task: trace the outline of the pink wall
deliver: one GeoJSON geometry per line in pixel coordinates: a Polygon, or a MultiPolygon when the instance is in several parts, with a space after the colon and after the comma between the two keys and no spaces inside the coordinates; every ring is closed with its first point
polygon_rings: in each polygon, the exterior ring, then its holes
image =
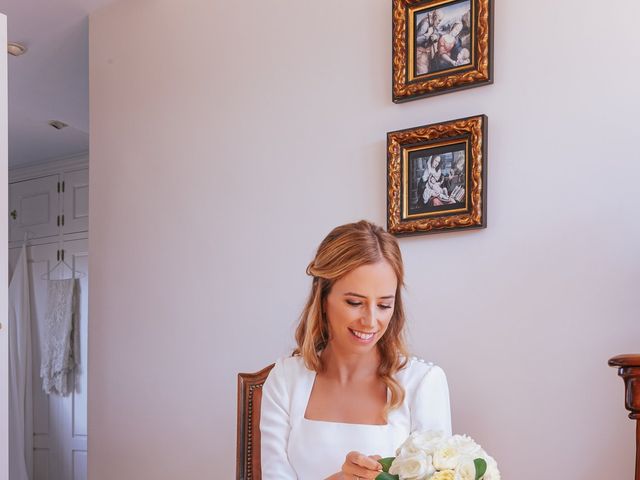
{"type": "Polygon", "coordinates": [[[450,380],[455,430],[471,434],[499,459],[505,479],[530,480],[546,477],[587,480],[632,478],[634,430],[623,409],[623,383],[605,363],[611,355],[640,350],[640,243],[637,130],[639,64],[634,59],[640,3],[624,0],[606,8],[579,0],[496,0],[495,85],[398,105],[391,104],[390,65],[391,9],[390,0],[257,1],[194,0],[127,0],[98,11],[90,20],[91,162],[89,469],[91,480],[233,478],[235,469],[236,373],[260,369],[292,348],[292,332],[310,282],[303,272],[319,240],[335,225],[362,218],[385,223],[385,135],[388,131],[480,113],[489,115],[488,226],[487,230],[401,239],[406,264],[411,338],[414,352],[443,366],[450,380]]]}

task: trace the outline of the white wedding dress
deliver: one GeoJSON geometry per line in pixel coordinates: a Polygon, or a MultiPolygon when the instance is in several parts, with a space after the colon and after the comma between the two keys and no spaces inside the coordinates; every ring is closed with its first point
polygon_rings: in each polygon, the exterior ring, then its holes
{"type": "Polygon", "coordinates": [[[402,406],[391,411],[386,425],[349,424],[304,419],[304,415],[315,379],[315,372],[307,369],[302,358],[297,356],[278,360],[269,375],[263,387],[260,428],[261,432],[261,464],[263,480],[320,480],[340,471],[346,455],[351,451],[358,451],[368,455],[395,456],[395,451],[413,431],[438,430],[451,436],[451,423],[448,384],[442,368],[413,357],[408,361],[407,366],[396,374],[396,378],[406,391],[405,401],[402,406]]]}

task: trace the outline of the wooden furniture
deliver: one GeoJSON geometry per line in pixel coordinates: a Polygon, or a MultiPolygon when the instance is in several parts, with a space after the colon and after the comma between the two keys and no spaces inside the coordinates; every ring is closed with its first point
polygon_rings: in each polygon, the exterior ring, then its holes
{"type": "Polygon", "coordinates": [[[260,447],[260,411],[263,385],[274,364],[273,364],[255,373],[238,373],[238,400],[237,423],[237,480],[261,480],[260,447]]]}
{"type": "Polygon", "coordinates": [[[636,420],[636,457],[635,480],[640,480],[640,354],[632,354],[628,355],[621,355],[611,358],[608,362],[610,366],[618,368],[618,373],[623,379],[625,383],[625,400],[626,408],[630,411],[629,418],[636,420]]]}

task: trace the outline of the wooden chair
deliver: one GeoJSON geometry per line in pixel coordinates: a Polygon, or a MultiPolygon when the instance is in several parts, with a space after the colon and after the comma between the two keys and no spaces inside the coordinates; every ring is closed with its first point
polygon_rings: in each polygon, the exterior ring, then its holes
{"type": "Polygon", "coordinates": [[[237,480],[261,480],[260,429],[260,418],[262,391],[262,387],[274,364],[272,364],[256,373],[238,373],[238,400],[237,423],[237,480]]]}
{"type": "Polygon", "coordinates": [[[618,368],[618,373],[623,379],[625,383],[626,407],[630,412],[629,418],[636,420],[636,457],[635,480],[640,480],[640,354],[634,355],[621,355],[611,358],[608,362],[610,366],[618,368]]]}

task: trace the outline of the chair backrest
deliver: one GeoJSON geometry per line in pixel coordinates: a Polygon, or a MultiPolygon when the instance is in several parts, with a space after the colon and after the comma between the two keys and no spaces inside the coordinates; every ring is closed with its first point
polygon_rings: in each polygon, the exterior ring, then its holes
{"type": "Polygon", "coordinates": [[[256,373],[238,373],[238,400],[237,423],[237,480],[261,480],[260,445],[260,418],[262,391],[262,387],[274,364],[272,364],[256,373]]]}
{"type": "Polygon", "coordinates": [[[625,389],[626,407],[630,412],[629,417],[636,421],[636,455],[635,480],[640,480],[640,354],[629,354],[625,355],[619,355],[610,359],[608,363],[610,366],[618,368],[618,373],[623,379],[625,383],[625,389]]]}

